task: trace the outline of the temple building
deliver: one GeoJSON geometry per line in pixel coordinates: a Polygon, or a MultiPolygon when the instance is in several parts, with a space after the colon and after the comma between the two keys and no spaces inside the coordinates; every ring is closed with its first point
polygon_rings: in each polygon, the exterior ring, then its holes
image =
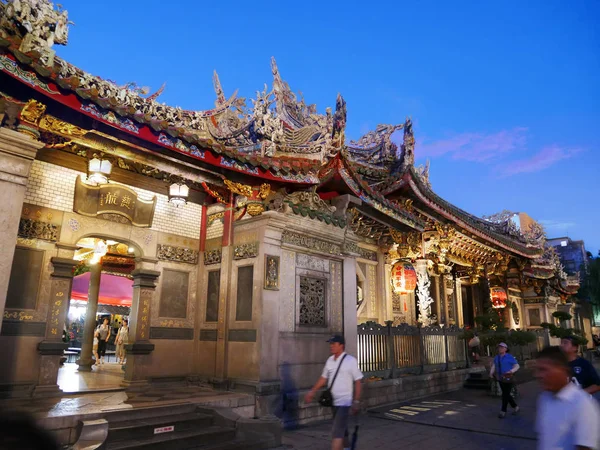
{"type": "Polygon", "coordinates": [[[298,387],[307,388],[321,372],[328,350],[325,340],[333,334],[345,334],[348,352],[358,355],[365,372],[381,372],[382,347],[368,334],[387,327],[397,338],[395,368],[409,367],[404,352],[421,352],[421,367],[464,368],[465,348],[458,330],[476,325],[474,319],[492,306],[503,316],[509,328],[537,329],[558,309],[565,308],[579,284],[564,273],[553,249],[545,247],[544,229],[525,214],[506,212],[482,219],[441,199],[432,189],[428,167],[415,167],[415,139],[410,118],[396,125],[381,125],[355,142],[345,139],[346,103],[339,94],[334,107],[321,114],[288,86],[273,58],[271,85],[251,100],[228,94],[214,73],[215,104],[206,110],[188,111],[160,103],[161,90],[151,94],[131,83],[121,86],[77,68],[54,54],[53,46],[68,43],[68,12],[56,9],[46,0],[40,0],[35,7],[14,0],[0,6],[0,194],[2,209],[0,264],[0,342],[5,362],[0,370],[1,395],[21,396],[56,395],[72,390],[61,383],[62,372],[94,374],[93,333],[99,320],[107,317],[113,331],[129,318],[127,361],[115,386],[136,390],[155,383],[204,381],[222,388],[237,388],[258,394],[275,391],[284,364],[298,387]],[[413,346],[411,333],[429,333],[423,347],[413,346]]]}

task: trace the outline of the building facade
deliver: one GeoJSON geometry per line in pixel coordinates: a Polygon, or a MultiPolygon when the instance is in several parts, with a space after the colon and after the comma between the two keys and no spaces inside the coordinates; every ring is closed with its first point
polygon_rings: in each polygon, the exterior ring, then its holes
{"type": "Polygon", "coordinates": [[[227,98],[215,72],[215,107],[205,111],[186,111],[157,102],[161,90],[151,95],[133,85],[120,86],[85,72],[57,57],[51,46],[68,42],[68,16],[44,0],[34,7],[11,1],[2,5],[0,45],[0,177],[3,219],[0,281],[1,347],[9,362],[0,369],[0,386],[7,395],[59,395],[58,377],[64,352],[63,330],[69,327],[74,278],[89,272],[89,287],[80,332],[82,336],[79,371],[92,370],[92,343],[103,279],[121,277],[131,281],[131,297],[126,315],[130,321],[128,356],[121,385],[132,390],[155,382],[202,380],[221,385],[234,385],[260,393],[276,388],[284,364],[298,387],[307,387],[319,374],[328,350],[323,343],[330,334],[344,333],[349,353],[357,352],[357,325],[365,322],[454,327],[475,326],[474,319],[493,303],[513,328],[536,328],[565,303],[571,289],[552,252],[545,250],[543,229],[525,214],[502,213],[488,218],[478,218],[441,199],[431,188],[427,168],[414,166],[415,142],[410,118],[398,125],[381,125],[355,142],[345,140],[346,104],[341,95],[323,116],[293,93],[272,60],[273,87],[257,94],[251,105],[234,94],[227,98]],[[403,133],[402,145],[396,145],[391,137],[394,132],[403,133]]]}

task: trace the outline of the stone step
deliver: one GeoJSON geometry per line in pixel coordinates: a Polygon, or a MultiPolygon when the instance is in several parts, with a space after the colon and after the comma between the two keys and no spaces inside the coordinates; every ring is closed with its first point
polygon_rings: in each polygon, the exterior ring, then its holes
{"type": "Polygon", "coordinates": [[[109,420],[108,443],[112,442],[128,440],[136,440],[154,436],[154,432],[156,428],[161,428],[170,426],[174,426],[174,432],[178,432],[193,429],[201,429],[206,427],[210,427],[213,423],[213,417],[209,415],[198,413],[188,413],[182,414],[166,415],[121,421],[109,420]]]}
{"type": "Polygon", "coordinates": [[[197,429],[190,429],[177,432],[177,431],[159,434],[139,439],[113,442],[106,443],[106,450],[175,450],[198,449],[208,449],[215,445],[222,445],[235,441],[236,435],[235,429],[215,426],[210,426],[197,429]]]}

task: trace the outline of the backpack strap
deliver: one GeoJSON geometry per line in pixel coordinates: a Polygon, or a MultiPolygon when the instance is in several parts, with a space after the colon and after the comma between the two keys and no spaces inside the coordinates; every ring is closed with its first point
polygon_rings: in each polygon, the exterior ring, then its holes
{"type": "Polygon", "coordinates": [[[337,376],[347,354],[345,354],[339,364],[333,379],[332,380],[331,384],[328,389],[332,389],[334,383],[337,377],[337,376]]]}

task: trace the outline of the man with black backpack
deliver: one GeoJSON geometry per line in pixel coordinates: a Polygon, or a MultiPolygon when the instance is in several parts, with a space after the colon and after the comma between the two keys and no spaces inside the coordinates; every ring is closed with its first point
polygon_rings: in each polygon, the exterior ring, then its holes
{"type": "Polygon", "coordinates": [[[331,356],[326,363],[321,376],[309,393],[305,397],[305,402],[310,403],[321,388],[327,386],[326,390],[322,393],[319,402],[322,406],[333,407],[334,416],[332,430],[332,450],[342,450],[346,448],[350,448],[348,440],[348,423],[350,414],[358,412],[360,406],[361,382],[363,375],[359,370],[356,358],[345,353],[345,341],[343,336],[336,335],[327,341],[330,345],[331,356]]]}

